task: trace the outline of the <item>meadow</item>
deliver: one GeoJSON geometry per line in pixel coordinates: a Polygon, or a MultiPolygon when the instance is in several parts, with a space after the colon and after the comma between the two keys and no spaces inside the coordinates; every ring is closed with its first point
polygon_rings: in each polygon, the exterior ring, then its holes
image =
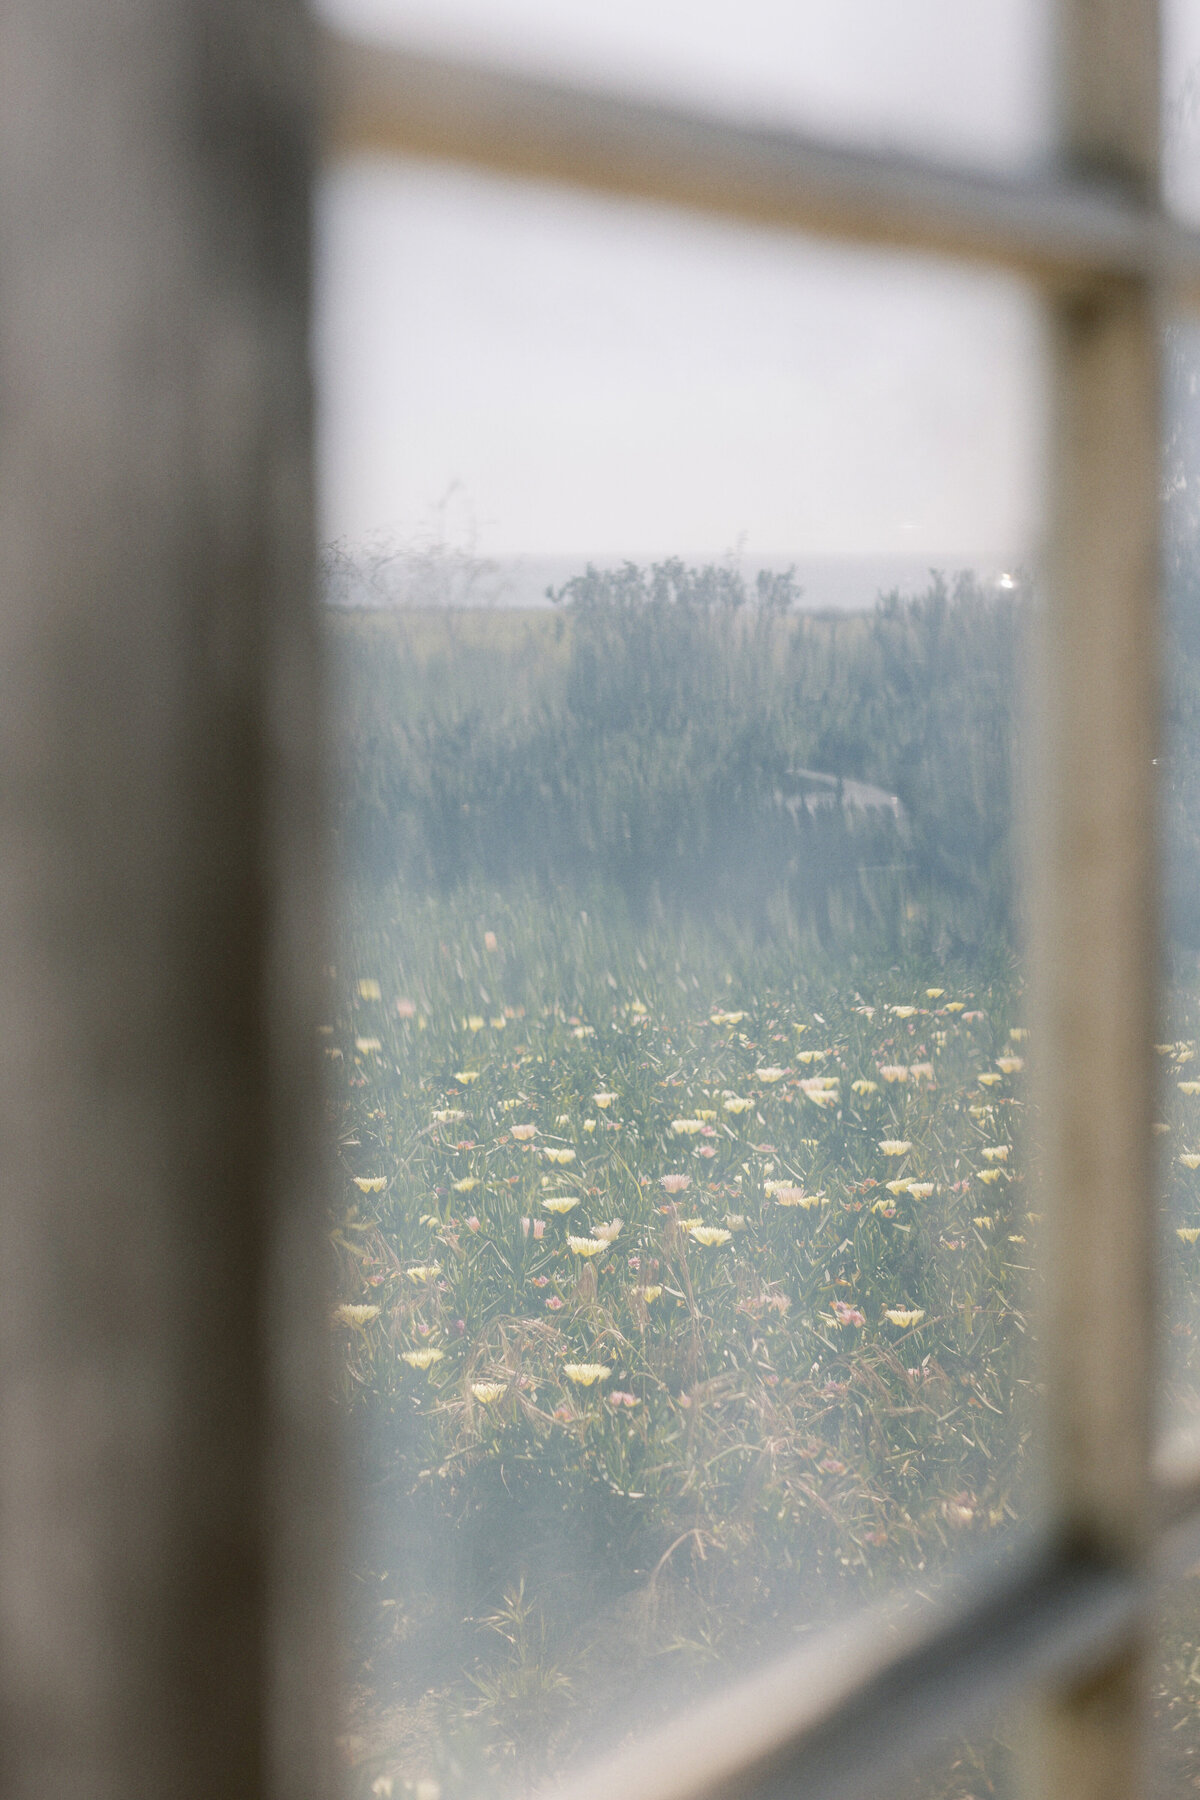
{"type": "MultiPolygon", "coordinates": [[[[790,591],[732,592],[721,571],[662,570],[580,578],[546,614],[337,616],[330,624],[342,663],[339,946],[323,1033],[334,1157],[330,1220],[340,1401],[353,1438],[359,1507],[348,1637],[347,1755],[356,1794],[516,1794],[869,1597],[1002,1555],[1036,1511],[1038,1202],[1030,1197],[1024,1081],[1028,1030],[1020,965],[1012,817],[1020,723],[1013,706],[1021,604],[934,582],[925,600],[842,621],[804,617],[790,591]],[[802,768],[879,784],[901,807],[863,815],[796,782],[802,768]]],[[[1180,989],[1180,1011],[1163,1052],[1175,1393],[1197,1392],[1187,1300],[1200,1237],[1198,1084],[1187,1080],[1198,1028],[1180,989]]],[[[1005,1792],[1011,1761],[1004,1736],[954,1748],[914,1792],[949,1797],[1005,1792]]],[[[1186,1767],[1196,1744],[1196,1649],[1180,1620],[1165,1658],[1160,1710],[1186,1767]]]]}

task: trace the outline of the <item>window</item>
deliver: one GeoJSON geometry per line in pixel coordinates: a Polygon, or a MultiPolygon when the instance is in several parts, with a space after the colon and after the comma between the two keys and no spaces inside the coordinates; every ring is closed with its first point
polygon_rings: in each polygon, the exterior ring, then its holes
{"type": "MultiPolygon", "coordinates": [[[[289,1794],[321,1791],[323,1492],[311,1229],[278,1199],[310,1183],[312,1091],[293,1027],[310,1007],[311,622],[296,597],[306,579],[304,70],[296,33],[269,8],[208,7],[203,42],[147,0],[131,43],[25,5],[11,9],[9,60],[40,104],[11,107],[0,219],[18,279],[3,302],[13,400],[0,496],[6,576],[5,668],[17,670],[2,730],[13,787],[6,809],[5,1112],[12,1202],[3,1270],[6,1337],[3,1586],[13,1791],[241,1788],[251,1794],[273,1754],[289,1794]]],[[[949,255],[1018,272],[1042,287],[1053,355],[1049,570],[1038,662],[1032,988],[1048,1248],[1045,1330],[1051,1525],[1035,1556],[988,1591],[891,1634],[869,1619],[583,1779],[577,1791],[650,1796],[863,1790],[948,1723],[1031,1692],[1043,1717],[1043,1785],[1055,1795],[1134,1791],[1152,1583],[1195,1558],[1200,1453],[1190,1436],[1156,1440],[1152,1127],[1158,1006],[1156,797],[1161,309],[1200,296],[1200,244],[1159,205],[1156,9],[1064,2],[1059,87],[1061,154],[1049,173],[989,178],[882,158],[426,55],[322,41],[333,144],[431,153],[511,175],[551,178],[852,241],[949,255]]]]}

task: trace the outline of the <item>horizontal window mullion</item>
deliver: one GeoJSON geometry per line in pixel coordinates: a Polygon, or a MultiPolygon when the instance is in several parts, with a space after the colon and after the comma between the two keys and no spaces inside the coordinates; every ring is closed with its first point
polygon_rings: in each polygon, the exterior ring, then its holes
{"type": "Polygon", "coordinates": [[[755,224],[773,224],[847,242],[960,257],[1017,271],[1046,285],[1128,277],[1162,279],[1180,305],[1200,307],[1200,236],[1103,182],[1058,176],[1005,180],[853,150],[586,88],[569,88],[501,69],[469,65],[400,48],[367,45],[327,33],[324,42],[327,153],[428,154],[521,177],[557,180],[601,191],[693,208],[755,224]]]}
{"type": "Polygon", "coordinates": [[[895,1777],[897,1768],[931,1748],[947,1733],[996,1714],[1008,1702],[1034,1686],[1071,1683],[1104,1663],[1135,1631],[1146,1604],[1144,1586],[1133,1576],[1041,1547],[1028,1552],[1005,1576],[950,1605],[922,1602],[865,1613],[844,1629],[831,1630],[594,1766],[558,1791],[562,1800],[753,1800],[780,1800],[801,1790],[806,1800],[847,1800],[895,1777]]]}

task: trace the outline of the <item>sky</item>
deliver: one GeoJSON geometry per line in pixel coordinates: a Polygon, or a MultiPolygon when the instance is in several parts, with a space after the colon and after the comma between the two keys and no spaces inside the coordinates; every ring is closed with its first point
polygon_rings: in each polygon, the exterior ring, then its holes
{"type": "MultiPolygon", "coordinates": [[[[331,166],[319,192],[316,337],[322,536],[351,546],[427,536],[438,508],[483,554],[720,555],[740,544],[751,553],[1034,556],[1040,527],[1044,365],[1037,303],[1017,282],[948,265],[838,249],[778,233],[417,161],[361,160],[331,166]]],[[[843,140],[1017,170],[1044,160],[1052,140],[1045,8],[1026,0],[521,0],[324,0],[323,14],[343,29],[839,137],[843,140]]],[[[1171,43],[1177,69],[1200,59],[1199,0],[1177,0],[1171,43]]],[[[1191,207],[1187,172],[1175,185],[1191,207]]]]}

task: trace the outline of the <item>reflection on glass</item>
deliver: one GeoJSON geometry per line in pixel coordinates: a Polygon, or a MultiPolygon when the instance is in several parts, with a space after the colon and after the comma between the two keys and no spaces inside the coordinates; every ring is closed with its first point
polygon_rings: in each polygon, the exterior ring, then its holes
{"type": "Polygon", "coordinates": [[[1195,0],[1165,0],[1163,7],[1163,169],[1165,194],[1173,211],[1194,224],[1200,219],[1200,9],[1195,0]]]}
{"type": "Polygon", "coordinates": [[[1157,1623],[1157,1665],[1152,1693],[1153,1750],[1147,1792],[1156,1800],[1166,1800],[1194,1792],[1200,1785],[1200,1584],[1194,1571],[1185,1579],[1175,1581],[1162,1598],[1157,1623]]]}
{"type": "Polygon", "coordinates": [[[901,8],[886,0],[620,0],[416,0],[321,0],[324,15],[345,30],[534,71],[557,80],[601,86],[870,146],[951,157],[987,166],[1018,167],[1046,156],[1052,132],[1049,80],[1051,9],[1040,0],[910,0],[901,8]]]}
{"type": "MultiPolygon", "coordinates": [[[[1023,1514],[1034,1416],[1024,1299],[1038,1221],[1027,1200],[1021,1124],[1026,1019],[1012,871],[1014,710],[1025,579],[957,574],[842,611],[811,611],[789,564],[736,553],[569,560],[549,603],[471,605],[486,545],[440,537],[370,557],[344,542],[330,560],[329,636],[336,661],[337,841],[344,890],[325,1036],[338,1169],[331,1205],[341,1398],[357,1429],[359,1488],[347,1749],[360,1793],[519,1793],[869,1597],[998,1551],[1023,1514]]],[[[701,407],[684,412],[661,488],[667,532],[683,468],[717,546],[738,536],[727,502],[746,474],[701,407]]],[[[586,354],[539,389],[536,341],[519,346],[528,404],[508,444],[518,472],[542,454],[526,434],[540,405],[565,440],[588,437],[586,354]]],[[[701,398],[737,385],[739,340],[693,281],[689,305],[714,327],[691,379],[701,398]]],[[[1002,1778],[965,1753],[923,1791],[952,1800],[1002,1778]]],[[[479,412],[462,399],[450,346],[436,377],[469,456],[479,412]]],[[[910,451],[935,487],[939,455],[985,458],[972,417],[965,438],[910,451]]],[[[880,553],[887,498],[863,489],[859,548],[880,553]]],[[[817,347],[848,379],[865,344],[859,324],[817,347]]],[[[619,528],[624,454],[587,497],[619,528]]],[[[639,331],[664,329],[643,303],[623,326],[636,363],[639,331]]],[[[895,362],[877,400],[879,426],[908,378],[895,362]]],[[[864,297],[848,272],[843,316],[862,321],[864,297]]]]}

